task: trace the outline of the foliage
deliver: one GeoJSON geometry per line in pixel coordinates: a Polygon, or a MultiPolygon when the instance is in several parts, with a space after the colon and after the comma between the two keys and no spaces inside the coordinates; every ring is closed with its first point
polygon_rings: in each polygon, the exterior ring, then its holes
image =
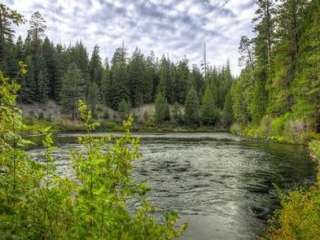
{"type": "Polygon", "coordinates": [[[132,179],[133,161],[139,157],[139,140],[130,134],[131,118],[123,124],[125,132],[123,137],[119,138],[105,149],[106,145],[110,138],[94,139],[91,133],[98,125],[92,118],[92,114],[87,105],[80,101],[79,108],[81,118],[85,124],[88,135],[79,139],[79,143],[85,147],[85,152],[76,151],[72,153],[72,158],[76,175],[74,180],[63,178],[57,175],[54,162],[52,133],[49,127],[43,130],[44,137],[43,144],[46,150],[41,163],[37,163],[30,158],[23,148],[28,142],[19,135],[19,131],[25,129],[22,119],[21,111],[15,106],[17,92],[19,87],[16,83],[12,83],[0,73],[0,205],[0,234],[5,239],[138,239],[161,239],[166,240],[178,238],[185,230],[185,225],[177,225],[178,216],[174,213],[167,213],[163,216],[155,216],[156,209],[146,199],[146,194],[149,189],[145,183],[137,183],[132,179]],[[133,202],[138,203],[132,206],[133,202]]]}
{"type": "Polygon", "coordinates": [[[0,167],[1,171],[0,176],[0,213],[1,219],[0,230],[1,236],[5,239],[15,239],[58,238],[60,232],[64,227],[64,222],[68,217],[68,204],[60,197],[68,187],[68,183],[60,186],[61,180],[57,181],[54,177],[49,178],[48,175],[51,171],[50,156],[51,138],[49,133],[43,142],[48,149],[45,155],[46,163],[43,167],[31,160],[23,149],[29,142],[23,139],[18,133],[27,127],[23,124],[21,112],[15,105],[16,97],[18,86],[15,82],[11,83],[0,73],[0,128],[0,167]],[[51,188],[52,184],[58,187],[51,188]]]}
{"type": "MultiPolygon", "coordinates": [[[[282,240],[300,239],[309,240],[318,239],[320,234],[320,229],[319,225],[320,219],[320,179],[318,174],[318,179],[315,184],[307,189],[298,189],[287,194],[281,194],[281,209],[277,211],[271,222],[271,224],[266,233],[263,239],[282,240]]],[[[314,156],[316,161],[320,160],[320,141],[313,141],[308,145],[311,151],[314,156]]]]}
{"type": "Polygon", "coordinates": [[[163,93],[159,92],[155,100],[155,122],[158,124],[160,124],[167,120],[171,119],[170,118],[169,106],[166,99],[162,94],[163,93]]]}
{"type": "Polygon", "coordinates": [[[30,24],[26,38],[18,37],[14,43],[14,25],[22,24],[22,16],[15,11],[8,8],[1,3],[4,19],[0,29],[5,29],[6,33],[1,35],[6,39],[0,43],[0,52],[3,48],[5,56],[0,58],[3,63],[2,69],[6,76],[16,77],[18,72],[18,61],[22,60],[28,64],[28,74],[18,78],[22,87],[19,93],[19,102],[28,103],[46,103],[49,99],[61,104],[65,114],[71,115],[72,119],[76,118],[74,100],[69,105],[66,96],[70,93],[65,88],[81,80],[81,88],[78,92],[72,91],[77,95],[72,99],[86,99],[95,117],[100,117],[95,108],[104,105],[110,107],[114,110],[118,110],[120,103],[124,99],[134,107],[138,107],[144,104],[154,103],[159,90],[169,104],[184,104],[189,90],[193,85],[199,99],[203,98],[206,82],[210,82],[214,89],[214,95],[219,112],[223,110],[225,99],[231,87],[232,79],[229,63],[221,68],[208,67],[205,80],[200,69],[195,64],[190,69],[188,59],[183,59],[175,63],[167,57],[163,56],[159,61],[151,50],[150,55],[144,55],[140,49],[136,48],[132,55],[128,55],[124,42],[121,47],[116,49],[111,60],[102,61],[99,46],[95,45],[90,57],[86,48],[82,42],[78,42],[74,45],[70,45],[54,44],[46,35],[46,22],[43,16],[38,12],[33,13],[29,22],[30,24]],[[77,78],[69,84],[66,80],[66,75],[70,67],[76,65],[82,78],[77,78]]]}
{"type": "Polygon", "coordinates": [[[95,239],[142,239],[147,237],[149,239],[172,239],[180,235],[183,230],[183,226],[176,228],[176,215],[172,213],[165,216],[163,223],[159,223],[153,215],[155,209],[148,202],[145,197],[148,190],[147,186],[143,183],[136,183],[131,177],[133,169],[132,162],[140,156],[138,148],[139,146],[139,140],[131,135],[129,131],[132,123],[132,117],[124,123],[125,135],[114,142],[116,143],[105,151],[101,150],[109,139],[94,139],[90,133],[97,125],[93,120],[90,112],[84,103],[80,102],[81,119],[85,122],[89,135],[79,139],[80,143],[85,146],[85,153],[73,152],[73,160],[77,176],[82,183],[78,188],[78,194],[75,206],[75,211],[79,219],[79,223],[75,227],[73,237],[78,238],[85,236],[95,239]],[[140,202],[132,211],[127,210],[131,199],[140,202]]]}
{"type": "Polygon", "coordinates": [[[320,6],[318,1],[301,1],[283,0],[277,3],[271,0],[256,1],[258,6],[254,21],[256,35],[252,40],[244,36],[240,43],[241,62],[245,65],[238,79],[233,83],[231,92],[234,120],[239,123],[248,127],[247,133],[254,136],[264,137],[276,140],[301,143],[309,139],[309,135],[320,131],[319,90],[319,48],[320,44],[319,33],[319,12],[320,6]],[[266,129],[267,125],[271,129],[266,129]]]}
{"type": "Polygon", "coordinates": [[[124,99],[120,102],[119,107],[119,109],[118,109],[121,114],[122,114],[122,118],[125,119],[127,119],[129,114],[130,108],[130,106],[128,102],[124,99]]]}
{"type": "Polygon", "coordinates": [[[175,122],[176,123],[180,124],[184,122],[184,118],[182,108],[178,103],[176,103],[173,105],[172,112],[172,118],[175,122]]]}
{"type": "Polygon", "coordinates": [[[316,185],[309,188],[311,189],[305,190],[299,189],[291,192],[287,195],[282,196],[281,203],[282,208],[277,214],[273,224],[268,231],[264,239],[281,240],[287,240],[298,239],[309,240],[318,239],[320,234],[320,229],[319,225],[320,219],[320,192],[319,183],[316,185]]]}
{"type": "Polygon", "coordinates": [[[222,122],[225,126],[229,126],[231,125],[233,121],[233,117],[232,102],[231,92],[230,90],[226,96],[225,101],[225,102],[222,114],[222,122]]]}
{"type": "Polygon", "coordinates": [[[185,113],[184,118],[186,123],[190,125],[198,125],[200,120],[199,111],[200,106],[199,105],[199,100],[196,92],[194,88],[192,86],[191,89],[189,91],[185,101],[185,113]]]}
{"type": "Polygon", "coordinates": [[[201,109],[200,110],[201,116],[201,120],[203,124],[208,125],[214,125],[216,122],[219,116],[218,115],[218,110],[216,105],[216,101],[213,95],[212,89],[208,86],[207,86],[204,93],[202,101],[201,109]]]}
{"type": "Polygon", "coordinates": [[[312,153],[314,154],[315,158],[319,160],[320,158],[320,141],[316,140],[314,140],[310,142],[309,147],[312,153]]]}
{"type": "Polygon", "coordinates": [[[10,67],[9,64],[10,58],[12,54],[12,51],[8,51],[8,50],[12,50],[12,44],[9,43],[13,40],[12,39],[14,34],[14,30],[11,25],[18,25],[22,23],[24,21],[23,16],[16,11],[9,8],[5,5],[2,3],[0,3],[0,17],[1,15],[0,24],[0,70],[3,71],[8,71],[10,67]]]}
{"type": "Polygon", "coordinates": [[[76,65],[77,64],[71,64],[68,68],[68,69],[63,78],[61,96],[61,104],[65,112],[66,111],[71,111],[72,117],[74,119],[75,119],[77,110],[77,103],[80,99],[84,90],[84,80],[82,74],[80,70],[76,65]]]}
{"type": "Polygon", "coordinates": [[[95,116],[96,116],[97,105],[98,105],[100,97],[99,96],[99,90],[98,86],[96,82],[91,82],[93,83],[89,84],[88,88],[87,101],[90,107],[91,111],[94,117],[95,116]]]}

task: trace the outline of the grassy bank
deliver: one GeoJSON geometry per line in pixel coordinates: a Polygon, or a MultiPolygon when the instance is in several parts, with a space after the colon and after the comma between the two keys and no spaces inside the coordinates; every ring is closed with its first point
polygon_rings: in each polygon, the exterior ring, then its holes
{"type": "MultiPolygon", "coordinates": [[[[318,176],[316,182],[311,186],[307,187],[301,187],[288,193],[279,193],[280,197],[281,208],[275,212],[274,216],[269,221],[269,226],[263,239],[274,240],[311,240],[320,239],[320,171],[319,164],[318,167],[318,176]]],[[[271,118],[267,116],[261,121],[259,125],[246,125],[234,124],[231,128],[231,133],[264,141],[270,141],[282,143],[297,144],[302,144],[308,147],[311,157],[316,161],[320,164],[320,135],[313,132],[309,122],[295,119],[289,114],[276,118],[271,118]]]]}
{"type": "MultiPolygon", "coordinates": [[[[82,122],[78,121],[72,121],[68,119],[62,119],[58,121],[51,121],[43,119],[37,119],[27,118],[25,121],[28,126],[28,129],[26,129],[25,133],[30,135],[37,134],[43,129],[50,127],[57,132],[85,132],[86,130],[85,126],[82,122]]],[[[224,132],[229,130],[223,127],[196,126],[193,127],[185,125],[181,125],[173,123],[168,122],[160,125],[150,124],[145,124],[137,123],[133,125],[132,132],[154,132],[158,133],[177,132],[224,132]]],[[[107,120],[100,120],[99,125],[95,131],[98,132],[117,132],[122,131],[122,124],[119,122],[107,120]]]]}
{"type": "MultiPolygon", "coordinates": [[[[266,235],[263,239],[283,240],[297,240],[295,239],[311,240],[320,239],[320,180],[318,176],[316,183],[312,186],[306,189],[301,188],[293,191],[288,194],[281,195],[281,204],[282,208],[276,212],[275,216],[271,219],[269,228],[266,235]]],[[[320,141],[312,141],[309,146],[312,156],[318,161],[320,161],[320,141]]]]}
{"type": "Polygon", "coordinates": [[[252,138],[261,139],[265,141],[272,141],[281,143],[298,144],[308,145],[312,140],[320,140],[320,134],[314,133],[314,124],[312,121],[305,118],[298,118],[292,114],[288,113],[281,116],[275,118],[270,116],[265,116],[259,124],[244,124],[234,123],[231,128],[230,131],[234,134],[252,138]]]}

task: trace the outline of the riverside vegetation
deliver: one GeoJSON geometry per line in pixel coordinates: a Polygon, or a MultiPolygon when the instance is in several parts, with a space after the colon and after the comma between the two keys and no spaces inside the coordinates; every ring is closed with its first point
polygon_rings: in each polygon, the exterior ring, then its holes
{"type": "MultiPolygon", "coordinates": [[[[320,4],[318,0],[306,1],[282,0],[277,2],[270,0],[258,0],[253,39],[242,36],[239,49],[241,56],[240,61],[244,68],[238,78],[231,75],[229,64],[220,69],[204,65],[206,74],[202,74],[200,69],[195,66],[190,70],[186,59],[175,64],[167,58],[156,59],[152,53],[147,58],[137,49],[129,59],[124,46],[116,50],[111,62],[107,61],[103,64],[99,55],[99,48],[95,47],[90,59],[86,49],[81,42],[69,47],[54,44],[44,36],[46,27],[44,18],[37,12],[32,16],[27,37],[24,42],[20,36],[15,44],[13,39],[14,35],[13,26],[25,22],[23,16],[0,3],[1,28],[0,37],[0,68],[4,74],[20,84],[21,88],[17,96],[18,102],[27,103],[46,102],[50,99],[60,104],[62,111],[71,113],[71,119],[80,119],[80,114],[77,108],[78,100],[85,99],[94,118],[111,118],[105,113],[101,114],[103,105],[123,113],[125,119],[131,108],[155,102],[155,116],[145,115],[146,124],[158,127],[172,120],[175,127],[183,125],[194,127],[201,125],[214,127],[218,126],[231,127],[231,131],[238,134],[252,137],[290,143],[309,144],[314,155],[319,157],[320,105],[320,4]],[[28,65],[27,74],[19,74],[19,63],[22,59],[28,65]]],[[[17,132],[25,131],[25,126],[13,103],[15,98],[10,92],[17,92],[17,84],[10,85],[1,75],[1,130],[2,158],[1,177],[8,173],[9,178],[3,177],[1,195],[5,200],[1,206],[7,224],[1,224],[8,234],[16,234],[17,228],[22,230],[31,224],[35,224],[35,234],[57,234],[58,227],[63,232],[60,220],[70,224],[77,220],[84,220],[84,216],[75,218],[73,214],[87,213],[89,225],[93,228],[85,229],[77,224],[73,234],[98,234],[101,224],[90,222],[96,219],[97,212],[90,209],[75,209],[74,195],[88,199],[78,202],[78,204],[88,201],[90,195],[82,196],[89,189],[77,193],[70,181],[61,178],[45,177],[53,174],[48,165],[46,170],[31,161],[21,161],[27,157],[20,147],[26,143],[17,132]],[[41,214],[43,221],[33,221],[36,214],[41,214]],[[68,207],[66,216],[59,215],[64,208],[68,207]],[[54,182],[44,189],[43,181],[54,182]],[[43,210],[34,212],[34,206],[41,206],[43,210]],[[16,124],[12,126],[12,118],[16,119],[16,124]],[[57,208],[50,212],[48,206],[57,208]],[[54,218],[47,218],[54,211],[54,218]],[[46,233],[37,230],[49,229],[46,233]],[[39,226],[46,223],[45,228],[39,226]],[[19,185],[22,180],[25,184],[19,185]]],[[[316,239],[319,234],[319,182],[310,188],[297,190],[282,196],[282,207],[275,216],[266,235],[266,239],[316,239]]],[[[174,231],[171,222],[168,218],[169,230],[152,222],[152,234],[166,233],[172,236],[179,233],[174,231]]],[[[102,145],[92,143],[96,150],[90,153],[99,159],[101,155],[96,153],[102,145]]],[[[50,137],[44,142],[48,147],[48,164],[50,157],[50,137]]],[[[128,231],[125,227],[121,230],[114,224],[114,231],[128,231]]],[[[76,168],[76,170],[89,168],[94,171],[90,166],[76,168]]],[[[130,159],[136,154],[130,151],[130,159]]],[[[96,194],[106,194],[102,190],[96,194]]],[[[90,122],[88,129],[93,130],[90,122]]],[[[138,226],[144,228],[141,221],[138,226]]],[[[74,156],[81,159],[85,156],[74,156]]],[[[124,162],[128,155],[124,154],[124,162]]]]}
{"type": "Polygon", "coordinates": [[[148,188],[145,183],[136,183],[131,176],[133,160],[139,158],[139,140],[130,134],[131,118],[122,125],[125,131],[124,136],[117,140],[110,148],[102,150],[110,139],[94,139],[90,134],[98,124],[93,121],[91,112],[85,103],[80,101],[79,106],[80,116],[86,127],[88,135],[79,139],[79,143],[85,147],[85,153],[71,153],[71,157],[74,164],[76,179],[72,180],[57,176],[54,170],[54,159],[51,153],[53,146],[52,134],[49,128],[43,130],[44,135],[43,144],[46,149],[44,165],[34,162],[22,148],[31,142],[22,139],[20,133],[28,127],[23,124],[21,112],[15,105],[16,95],[19,87],[16,83],[11,82],[0,73],[0,203],[0,232],[3,239],[127,239],[173,239],[181,235],[186,225],[177,226],[177,214],[169,213],[155,217],[155,213],[159,211],[148,202],[145,197],[148,188]]]}

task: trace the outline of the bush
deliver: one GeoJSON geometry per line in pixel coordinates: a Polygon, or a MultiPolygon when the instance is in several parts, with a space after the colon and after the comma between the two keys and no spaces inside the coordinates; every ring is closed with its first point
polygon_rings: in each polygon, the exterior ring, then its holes
{"type": "Polygon", "coordinates": [[[285,114],[279,117],[272,120],[271,127],[271,136],[282,136],[284,133],[285,128],[286,124],[290,117],[290,114],[288,113],[285,114]]]}
{"type": "Polygon", "coordinates": [[[105,120],[109,119],[109,115],[108,111],[105,111],[103,115],[103,119],[105,119],[105,120]]]}
{"type": "Polygon", "coordinates": [[[200,121],[199,106],[199,100],[197,94],[197,93],[193,87],[192,86],[188,93],[185,102],[185,112],[184,117],[186,124],[193,126],[198,126],[200,121]]]}
{"type": "MultiPolygon", "coordinates": [[[[281,209],[277,211],[274,217],[271,221],[270,226],[264,238],[264,239],[281,240],[294,240],[292,239],[310,240],[319,239],[320,233],[320,229],[319,225],[320,221],[320,179],[318,175],[318,179],[315,185],[307,189],[298,189],[287,194],[281,194],[281,209]]],[[[320,141],[313,141],[308,145],[312,153],[317,160],[320,160],[320,141]]]]}
{"type": "Polygon", "coordinates": [[[282,195],[281,204],[282,208],[277,213],[273,221],[271,226],[268,230],[265,239],[280,240],[291,240],[295,239],[312,240],[319,239],[320,233],[320,229],[319,225],[320,219],[320,188],[318,184],[305,191],[301,189],[291,192],[283,197],[282,195]]]}
{"type": "Polygon", "coordinates": [[[44,118],[44,113],[42,112],[40,112],[38,116],[39,121],[40,120],[43,120],[44,118]]]}
{"type": "Polygon", "coordinates": [[[154,118],[156,123],[159,124],[171,119],[170,118],[169,106],[166,99],[162,94],[163,93],[159,92],[156,97],[155,102],[155,114],[154,118]]]}
{"type": "Polygon", "coordinates": [[[124,136],[112,142],[110,137],[97,139],[93,137],[91,133],[99,124],[93,121],[91,111],[89,111],[87,105],[81,102],[79,107],[81,118],[88,133],[86,137],[80,137],[79,142],[85,149],[84,153],[76,150],[71,154],[76,175],[76,180],[66,179],[56,175],[54,160],[52,153],[53,143],[51,129],[46,127],[42,132],[45,136],[43,143],[45,148],[44,161],[40,164],[32,161],[22,147],[29,143],[18,134],[27,127],[23,124],[21,111],[15,107],[15,95],[19,88],[17,84],[8,82],[0,73],[0,196],[0,234],[2,239],[94,239],[167,240],[178,238],[184,231],[185,225],[177,226],[178,215],[171,212],[155,217],[156,209],[146,200],[146,194],[150,189],[143,183],[136,183],[132,177],[133,161],[139,157],[139,140],[131,135],[129,130],[132,124],[132,118],[123,123],[125,132],[124,136]],[[128,204],[134,202],[136,207],[129,208],[128,204]],[[107,149],[105,149],[106,143],[110,143],[107,149]]]}

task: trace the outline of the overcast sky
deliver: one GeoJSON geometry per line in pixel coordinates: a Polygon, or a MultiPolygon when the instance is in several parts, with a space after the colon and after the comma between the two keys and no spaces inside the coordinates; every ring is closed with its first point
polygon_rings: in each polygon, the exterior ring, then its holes
{"type": "MultiPolygon", "coordinates": [[[[238,74],[240,70],[238,63],[238,48],[240,37],[244,35],[252,36],[252,25],[251,21],[254,15],[255,7],[254,0],[119,0],[3,0],[7,5],[23,14],[29,20],[33,11],[39,11],[46,20],[47,27],[46,35],[56,43],[68,45],[80,40],[87,46],[90,52],[96,43],[100,48],[102,57],[111,59],[114,50],[124,42],[130,54],[137,46],[147,55],[152,49],[159,58],[164,54],[176,61],[187,56],[191,64],[198,64],[202,63],[203,47],[203,41],[207,42],[207,60],[210,65],[222,66],[229,59],[234,74],[238,74]]],[[[25,36],[29,24],[19,27],[17,33],[25,36]]]]}

